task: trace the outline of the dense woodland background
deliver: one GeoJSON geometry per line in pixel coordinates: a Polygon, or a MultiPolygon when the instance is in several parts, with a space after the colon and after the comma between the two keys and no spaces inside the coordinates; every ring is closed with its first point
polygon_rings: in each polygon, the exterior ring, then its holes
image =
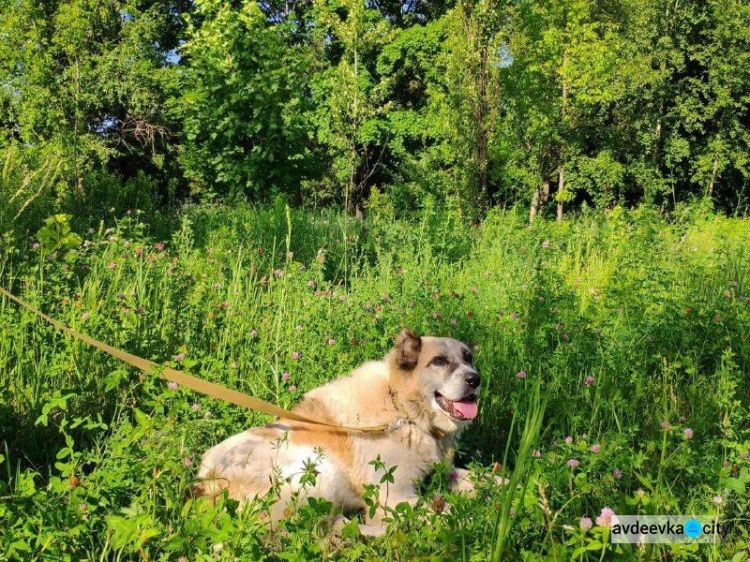
{"type": "Polygon", "coordinates": [[[36,1],[0,0],[0,100],[1,226],[37,225],[52,204],[81,212],[136,202],[142,206],[175,204],[187,197],[248,197],[257,202],[282,194],[294,205],[344,205],[352,212],[364,212],[375,194],[403,213],[430,200],[455,205],[476,219],[490,206],[527,205],[531,214],[563,215],[585,204],[602,208],[646,202],[667,209],[694,196],[710,198],[721,210],[745,214],[750,193],[750,5],[740,0],[562,0],[558,1],[406,0],[189,1],[109,0],[36,1]]]}

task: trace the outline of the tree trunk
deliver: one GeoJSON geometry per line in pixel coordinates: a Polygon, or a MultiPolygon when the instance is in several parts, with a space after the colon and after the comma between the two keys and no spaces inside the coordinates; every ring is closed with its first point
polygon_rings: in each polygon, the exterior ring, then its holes
{"type": "Polygon", "coordinates": [[[477,115],[477,156],[478,176],[477,178],[479,195],[478,199],[480,203],[488,196],[487,186],[488,144],[488,128],[487,124],[488,106],[487,94],[488,78],[488,55],[486,46],[482,46],[480,54],[480,66],[478,78],[479,94],[479,101],[477,115]]]}
{"type": "Polygon", "coordinates": [[[655,138],[653,150],[652,155],[652,165],[657,166],[659,162],[659,157],[661,142],[662,125],[661,114],[663,111],[663,103],[662,105],[662,109],[660,109],[660,116],[657,120],[655,131],[655,138]]]}
{"type": "MultiPolygon", "coordinates": [[[[559,173],[558,184],[558,193],[562,193],[564,189],[564,177],[565,167],[562,163],[559,173]]],[[[558,198],[557,205],[557,221],[562,223],[564,212],[564,204],[563,200],[558,198]]]]}
{"type": "Polygon", "coordinates": [[[718,166],[718,158],[715,158],[713,164],[712,175],[708,186],[707,193],[708,198],[711,198],[713,193],[715,182],[717,176],[718,166]]]}
{"type": "Polygon", "coordinates": [[[353,199],[355,197],[356,179],[356,171],[357,150],[355,145],[350,146],[350,166],[348,182],[347,181],[345,196],[345,212],[351,215],[353,199]]]}
{"type": "Polygon", "coordinates": [[[534,220],[538,214],[540,207],[541,194],[541,190],[537,189],[534,193],[532,199],[529,217],[529,224],[533,224],[534,220]]]}
{"type": "MultiPolygon", "coordinates": [[[[564,202],[559,196],[564,193],[565,187],[565,148],[563,143],[560,148],[560,166],[558,182],[557,222],[563,222],[564,202]]],[[[567,59],[567,51],[564,44],[562,56],[562,67],[563,71],[562,75],[561,92],[562,99],[561,102],[561,120],[564,126],[566,121],[567,109],[567,84],[564,70],[565,70],[567,59]]],[[[565,14],[565,28],[567,25],[567,11],[565,14]]]]}
{"type": "Polygon", "coordinates": [[[550,180],[546,179],[543,183],[542,187],[534,192],[530,211],[529,222],[531,225],[541,210],[545,208],[549,198],[550,188],[550,180]]]}

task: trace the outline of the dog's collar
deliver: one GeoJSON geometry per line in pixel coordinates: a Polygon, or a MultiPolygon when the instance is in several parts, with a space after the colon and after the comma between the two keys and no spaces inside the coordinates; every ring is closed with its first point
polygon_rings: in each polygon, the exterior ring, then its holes
{"type": "Polygon", "coordinates": [[[413,423],[410,417],[404,409],[398,399],[395,389],[390,384],[388,387],[388,392],[394,408],[399,415],[399,417],[390,424],[388,426],[385,430],[385,432],[390,432],[398,430],[408,425],[413,423]]]}
{"type": "Polygon", "coordinates": [[[400,429],[411,423],[409,419],[404,417],[399,417],[393,422],[387,426],[384,430],[384,432],[389,433],[400,429]]]}
{"type": "MultiPolygon", "coordinates": [[[[412,424],[419,427],[410,417],[401,404],[394,388],[389,385],[388,389],[389,395],[392,401],[394,408],[400,415],[397,419],[390,424],[388,426],[384,431],[387,433],[398,430],[408,425],[412,424]]],[[[440,442],[447,436],[447,432],[433,426],[426,431],[434,438],[440,442]]],[[[424,427],[419,429],[424,432],[424,427]]]]}

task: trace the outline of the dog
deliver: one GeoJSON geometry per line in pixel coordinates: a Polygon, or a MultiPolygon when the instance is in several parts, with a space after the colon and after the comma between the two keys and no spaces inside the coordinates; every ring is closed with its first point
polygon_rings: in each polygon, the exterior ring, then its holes
{"type": "MultiPolygon", "coordinates": [[[[273,489],[279,496],[268,513],[272,526],[285,516],[291,503],[305,497],[322,498],[332,502],[337,515],[366,509],[366,490],[375,490],[375,509],[367,510],[365,524],[359,527],[364,534],[380,534],[384,528],[383,520],[400,502],[417,503],[419,485],[433,470],[437,463],[451,465],[455,441],[477,415],[481,380],[473,361],[472,349],[466,344],[452,338],[420,337],[406,327],[397,336],[394,347],[383,360],[364,363],[349,375],[309,391],[292,411],[306,417],[330,424],[349,427],[388,426],[386,431],[358,432],[280,419],[263,427],[252,428],[229,438],[207,451],[201,462],[197,493],[211,497],[224,493],[241,503],[266,496],[273,489]],[[389,469],[390,481],[380,485],[389,469]]],[[[453,490],[471,492],[474,486],[466,469],[454,469],[451,476],[453,490]]]]}

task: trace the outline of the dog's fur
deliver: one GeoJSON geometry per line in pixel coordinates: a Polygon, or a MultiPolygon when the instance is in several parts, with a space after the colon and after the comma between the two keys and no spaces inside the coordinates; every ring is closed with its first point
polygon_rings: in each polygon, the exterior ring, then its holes
{"type": "MultiPolygon", "coordinates": [[[[451,463],[454,441],[470,421],[459,410],[474,418],[480,380],[472,361],[471,349],[465,344],[450,338],[420,337],[405,328],[397,338],[395,348],[382,360],[365,363],[347,376],[308,392],[294,411],[307,417],[332,424],[361,427],[395,423],[400,419],[407,420],[402,426],[389,432],[357,433],[284,420],[238,434],[210,449],[203,458],[199,473],[199,493],[213,497],[227,490],[228,496],[241,502],[266,495],[276,484],[281,495],[269,514],[272,523],[283,517],[289,500],[300,495],[327,499],[343,512],[364,509],[365,485],[380,483],[384,468],[370,464],[378,456],[386,468],[397,467],[393,474],[395,482],[381,485],[379,502],[384,506],[393,507],[401,502],[416,502],[418,483],[431,472],[436,462],[451,463]],[[316,463],[314,485],[303,485],[300,481],[312,462],[316,463]],[[455,410],[455,400],[463,407],[455,410]]],[[[453,486],[458,489],[472,489],[466,470],[459,470],[453,486]]],[[[377,525],[388,512],[381,507],[367,522],[377,525]]]]}

